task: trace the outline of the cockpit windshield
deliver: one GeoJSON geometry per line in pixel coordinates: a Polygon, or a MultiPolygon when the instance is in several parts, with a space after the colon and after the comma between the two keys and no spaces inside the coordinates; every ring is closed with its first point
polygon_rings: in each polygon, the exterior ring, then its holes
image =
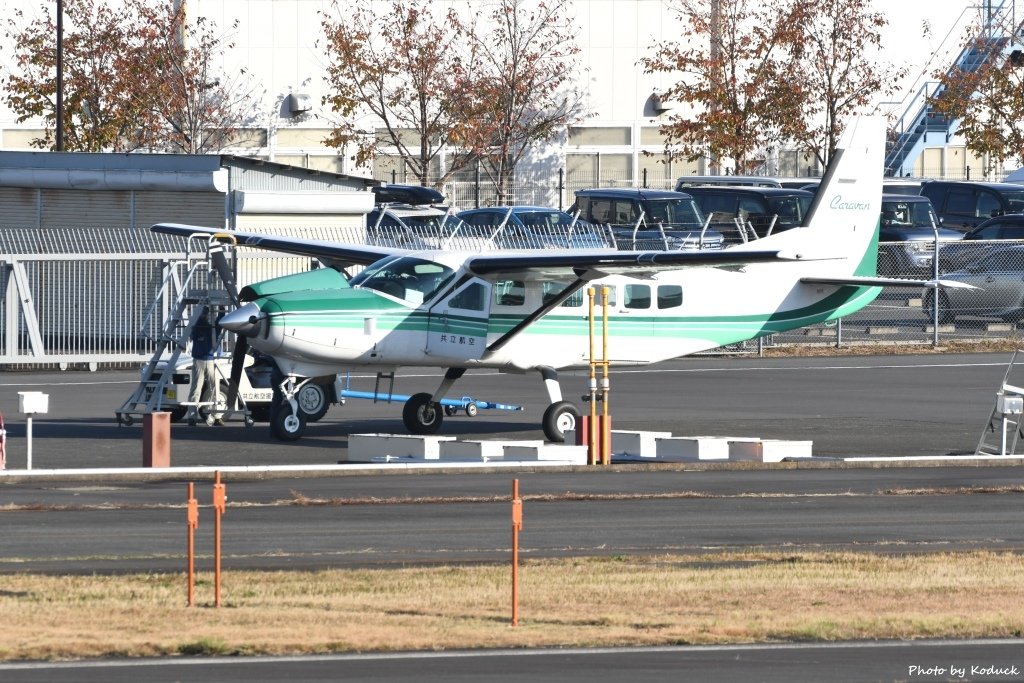
{"type": "Polygon", "coordinates": [[[351,279],[350,283],[353,287],[371,289],[417,305],[432,298],[456,274],[453,269],[436,262],[410,256],[382,258],[351,279]]]}

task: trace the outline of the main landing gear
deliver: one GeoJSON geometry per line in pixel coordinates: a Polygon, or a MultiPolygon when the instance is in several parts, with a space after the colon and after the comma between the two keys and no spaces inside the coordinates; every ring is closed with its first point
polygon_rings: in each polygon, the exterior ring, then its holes
{"type": "MultiPolygon", "coordinates": [[[[433,394],[419,393],[411,396],[406,402],[403,409],[403,422],[410,433],[420,435],[435,434],[440,428],[447,410],[440,403],[452,386],[465,372],[466,368],[449,368],[439,387],[433,394]]],[[[559,443],[565,442],[567,431],[576,429],[580,416],[579,408],[571,402],[563,400],[556,371],[549,367],[541,367],[540,371],[551,403],[543,414],[542,425],[545,437],[549,441],[559,443]]]]}

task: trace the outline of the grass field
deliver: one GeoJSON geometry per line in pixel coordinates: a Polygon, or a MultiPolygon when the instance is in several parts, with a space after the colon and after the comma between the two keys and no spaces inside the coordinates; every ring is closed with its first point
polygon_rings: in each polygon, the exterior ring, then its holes
{"type": "Polygon", "coordinates": [[[269,654],[502,647],[662,645],[666,644],[912,638],[1020,637],[1024,632],[1024,597],[1020,589],[1024,558],[1016,555],[979,552],[908,555],[748,552],[689,557],[669,556],[532,560],[521,564],[520,625],[511,627],[511,571],[509,566],[452,566],[306,572],[224,572],[221,608],[214,608],[211,576],[204,574],[196,590],[197,607],[187,608],[184,574],[144,574],[120,576],[48,576],[20,574],[4,576],[0,599],[5,635],[0,642],[0,657],[7,660],[190,654],[269,654]]]}

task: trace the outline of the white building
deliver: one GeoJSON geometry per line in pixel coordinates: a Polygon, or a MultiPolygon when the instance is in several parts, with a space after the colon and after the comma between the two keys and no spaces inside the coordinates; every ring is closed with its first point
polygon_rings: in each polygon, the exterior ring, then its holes
{"type": "MultiPolygon", "coordinates": [[[[671,0],[576,0],[573,6],[581,51],[577,78],[592,116],[568,131],[565,141],[537,157],[545,160],[520,170],[524,176],[555,178],[562,169],[567,187],[591,184],[669,186],[679,175],[708,172],[703,163],[665,162],[664,141],[658,126],[681,107],[659,101],[655,94],[671,84],[666,74],[645,74],[639,63],[660,41],[677,39],[684,28],[670,8],[671,0]]],[[[252,146],[227,149],[224,153],[253,156],[283,164],[402,182],[389,158],[378,159],[374,168],[357,168],[349,158],[322,144],[330,126],[330,113],[322,106],[326,57],[322,49],[321,13],[333,13],[330,0],[191,0],[187,7],[191,15],[210,17],[222,30],[239,21],[232,36],[235,46],[226,56],[225,69],[232,73],[246,68],[263,94],[247,137],[254,141],[252,146]]],[[[895,64],[906,64],[914,75],[926,76],[960,40],[956,29],[978,13],[961,0],[938,0],[928,3],[932,34],[924,41],[913,38],[922,31],[913,21],[920,18],[920,3],[883,3],[877,0],[877,9],[894,15],[890,29],[893,54],[880,56],[895,64]]],[[[934,135],[915,152],[914,175],[957,175],[969,162],[955,138],[938,140],[934,135]]],[[[0,103],[0,150],[30,151],[30,140],[39,135],[39,122],[16,123],[14,115],[0,103]]],[[[905,101],[881,105],[896,119],[912,101],[923,79],[908,79],[905,101]]],[[[7,6],[22,8],[30,14],[40,9],[39,0],[8,0],[7,6]]],[[[795,154],[772,171],[795,175],[795,154]]],[[[13,56],[6,50],[0,57],[7,69],[13,56]]],[[[470,0],[448,0],[449,4],[464,5],[470,0]]],[[[550,197],[551,203],[562,203],[562,197],[550,197]]]]}

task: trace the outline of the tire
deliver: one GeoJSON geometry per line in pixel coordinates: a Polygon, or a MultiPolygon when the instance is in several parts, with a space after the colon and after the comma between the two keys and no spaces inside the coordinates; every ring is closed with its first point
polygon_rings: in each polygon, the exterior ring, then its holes
{"type": "Polygon", "coordinates": [[[552,404],[545,410],[542,420],[542,425],[545,437],[548,441],[556,443],[565,443],[566,431],[577,428],[580,421],[580,411],[576,405],[567,401],[561,401],[552,404]]]}
{"type": "MultiPolygon", "coordinates": [[[[941,325],[953,323],[956,317],[950,306],[948,295],[944,292],[939,291],[939,300],[938,323],[941,325]]],[[[926,317],[930,320],[935,320],[934,310],[935,290],[930,290],[925,294],[924,307],[926,317]]]]}
{"type": "Polygon", "coordinates": [[[294,416],[289,406],[286,404],[271,412],[270,421],[271,434],[280,441],[294,441],[299,439],[303,435],[306,424],[305,415],[300,409],[294,416]]]}
{"type": "Polygon", "coordinates": [[[328,396],[326,389],[321,385],[310,382],[302,386],[295,396],[299,408],[305,415],[306,422],[315,422],[321,419],[327,413],[329,406],[328,396]]]}
{"type": "Polygon", "coordinates": [[[431,394],[423,392],[413,395],[406,402],[403,408],[403,422],[410,433],[418,435],[434,434],[440,429],[444,416],[444,411],[440,404],[431,401],[431,394]]]}
{"type": "Polygon", "coordinates": [[[169,418],[172,423],[176,423],[181,421],[187,413],[187,407],[175,407],[170,410],[170,416],[169,418]]]}

